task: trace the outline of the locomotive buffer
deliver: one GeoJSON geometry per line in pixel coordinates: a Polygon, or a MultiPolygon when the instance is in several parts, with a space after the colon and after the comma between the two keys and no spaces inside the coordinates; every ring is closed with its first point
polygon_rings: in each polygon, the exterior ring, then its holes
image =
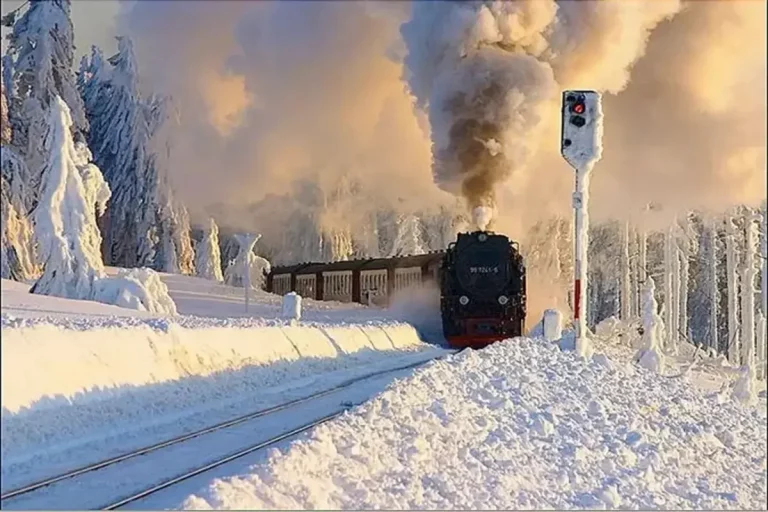
{"type": "Polygon", "coordinates": [[[586,313],[584,305],[587,290],[588,238],[589,219],[588,215],[589,183],[592,169],[602,155],[602,113],[601,96],[598,92],[589,90],[565,90],[562,95],[561,154],[575,171],[575,190],[573,196],[574,222],[574,314],[576,333],[576,350],[583,355],[588,351],[588,341],[586,337],[586,313]]]}

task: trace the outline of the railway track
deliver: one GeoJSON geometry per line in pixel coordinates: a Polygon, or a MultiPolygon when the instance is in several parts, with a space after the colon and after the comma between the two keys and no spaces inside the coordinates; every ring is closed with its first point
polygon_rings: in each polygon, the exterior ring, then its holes
{"type": "MultiPolygon", "coordinates": [[[[254,411],[220,423],[116,456],[70,470],[8,491],[0,495],[0,501],[4,509],[16,499],[27,497],[50,486],[118,465],[143,456],[179,445],[188,441],[232,428],[260,418],[265,418],[301,405],[310,403],[350,388],[357,384],[388,374],[415,368],[457,352],[452,351],[448,354],[385,370],[381,370],[347,380],[335,386],[274,406],[254,411]]],[[[350,408],[360,404],[346,404],[331,413],[263,441],[253,444],[189,470],[184,471],[140,491],[132,493],[118,500],[99,507],[102,510],[113,510],[134,502],[193,477],[254,452],[275,444],[338,417],[350,408]]]]}

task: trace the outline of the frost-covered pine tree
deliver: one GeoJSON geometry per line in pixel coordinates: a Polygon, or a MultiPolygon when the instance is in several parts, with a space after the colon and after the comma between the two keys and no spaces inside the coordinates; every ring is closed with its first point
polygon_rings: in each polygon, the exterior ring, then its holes
{"type": "Polygon", "coordinates": [[[698,242],[691,221],[691,214],[687,214],[679,221],[676,242],[679,264],[679,286],[680,290],[679,295],[679,333],[690,339],[689,316],[690,272],[690,260],[692,256],[698,252],[698,242]]]}
{"type": "Polygon", "coordinates": [[[761,229],[760,252],[762,262],[761,277],[761,310],[765,318],[768,318],[768,201],[764,200],[762,204],[762,221],[760,225],[761,229]]]}
{"type": "Polygon", "coordinates": [[[0,82],[0,168],[2,172],[0,178],[0,247],[0,277],[22,281],[36,277],[39,273],[39,267],[36,262],[32,223],[25,213],[24,198],[27,194],[25,183],[27,172],[26,164],[11,144],[12,131],[8,118],[8,112],[4,82],[0,82]]]}
{"type": "Polygon", "coordinates": [[[761,306],[758,314],[756,335],[757,337],[757,350],[756,357],[758,361],[759,378],[764,379],[768,378],[768,210],[766,201],[763,201],[762,208],[762,218],[760,236],[760,257],[762,261],[761,270],[761,306]]]}
{"type": "MultiPolygon", "coordinates": [[[[108,264],[125,267],[133,267],[149,263],[145,254],[140,254],[136,242],[139,235],[140,219],[145,216],[150,207],[142,199],[145,187],[143,175],[146,147],[149,136],[148,128],[136,104],[137,87],[134,60],[126,52],[124,43],[122,57],[116,59],[114,68],[109,69],[99,49],[93,46],[90,61],[87,66],[82,64],[78,79],[90,124],[89,142],[96,163],[102,171],[113,192],[107,213],[105,239],[105,256],[108,264]]],[[[154,233],[150,226],[143,225],[141,236],[152,237],[154,233]]]]}
{"type": "Polygon", "coordinates": [[[420,219],[414,214],[399,215],[396,223],[397,229],[390,257],[399,256],[417,255],[426,253],[424,242],[422,238],[422,227],[420,219]]]}
{"type": "Polygon", "coordinates": [[[368,212],[365,216],[362,221],[357,224],[353,237],[353,258],[376,258],[380,257],[379,246],[378,219],[374,212],[368,212]]]}
{"type": "Polygon", "coordinates": [[[709,347],[716,352],[719,348],[718,331],[719,296],[718,275],[717,227],[714,222],[707,230],[708,240],[708,271],[710,283],[710,294],[709,327],[710,331],[709,342],[709,347]]]}
{"type": "Polygon", "coordinates": [[[733,395],[735,399],[751,404],[756,401],[756,391],[757,367],[755,359],[755,304],[757,269],[756,257],[758,249],[758,224],[760,220],[760,216],[747,211],[745,222],[745,246],[743,264],[741,270],[742,281],[741,298],[741,311],[742,315],[741,330],[741,350],[740,357],[741,361],[740,376],[734,384],[733,395]]]}
{"type": "Polygon", "coordinates": [[[665,362],[663,353],[660,346],[664,336],[664,325],[660,315],[658,313],[658,304],[655,298],[655,284],[653,278],[648,276],[645,281],[643,290],[642,311],[641,315],[643,328],[642,344],[637,354],[636,359],[640,365],[659,373],[663,373],[665,362]]]}
{"type": "Polygon", "coordinates": [[[354,246],[352,236],[348,229],[342,228],[332,228],[324,231],[321,238],[322,256],[323,261],[329,262],[340,261],[347,261],[351,258],[354,252],[354,246]]]}
{"type": "Polygon", "coordinates": [[[664,292],[664,298],[665,328],[666,332],[665,347],[670,353],[675,354],[679,337],[680,319],[680,298],[681,290],[680,267],[680,257],[677,245],[677,218],[667,230],[664,245],[664,277],[665,281],[664,292]]]}
{"type": "Polygon", "coordinates": [[[74,58],[73,29],[70,17],[70,0],[30,0],[28,9],[13,26],[4,63],[9,79],[4,80],[11,89],[7,92],[10,102],[10,119],[13,130],[13,145],[26,164],[27,172],[25,183],[28,194],[23,199],[26,215],[35,207],[41,190],[40,183],[43,170],[48,156],[42,144],[47,130],[48,112],[56,96],[61,97],[69,107],[73,121],[73,132],[81,134],[88,128],[81,99],[77,91],[72,67],[74,58]]]}
{"type": "Polygon", "coordinates": [[[737,236],[737,228],[735,218],[735,212],[731,212],[726,215],[725,221],[726,259],[726,274],[727,290],[728,338],[727,343],[728,351],[727,355],[729,360],[734,363],[738,361],[740,336],[738,292],[739,288],[737,236]]]}
{"type": "Polygon", "coordinates": [[[104,268],[100,252],[101,237],[96,222],[96,210],[102,212],[111,193],[98,168],[88,161],[87,148],[76,148],[70,132],[72,121],[67,104],[57,96],[51,106],[48,128],[43,144],[48,153],[48,159],[44,168],[40,198],[40,204],[35,213],[35,232],[39,246],[40,257],[43,264],[43,274],[30,290],[34,293],[77,299],[92,300],[96,294],[95,281],[104,276],[104,268]]]}
{"type": "Polygon", "coordinates": [[[758,228],[761,217],[757,212],[748,212],[745,221],[745,249],[743,262],[741,270],[742,281],[741,306],[742,319],[741,326],[741,359],[742,363],[749,366],[754,372],[755,357],[755,298],[757,294],[756,281],[758,273],[757,257],[758,253],[758,228]]]}
{"type": "Polygon", "coordinates": [[[84,300],[92,300],[134,309],[176,315],[176,308],[166,286],[155,272],[146,268],[119,271],[116,277],[106,277],[100,250],[101,238],[95,215],[103,213],[110,196],[110,190],[99,169],[91,162],[92,156],[84,142],[74,142],[72,135],[73,122],[66,103],[57,96],[52,103],[47,130],[43,145],[48,153],[48,159],[44,168],[39,206],[35,211],[36,233],[44,272],[30,290],[34,293],[84,300]]]}
{"type": "Polygon", "coordinates": [[[153,95],[146,104],[148,124],[151,136],[146,175],[150,190],[154,190],[154,195],[147,194],[159,208],[155,217],[159,227],[158,233],[164,257],[159,257],[155,263],[155,267],[170,273],[194,274],[194,255],[191,238],[191,229],[188,211],[175,195],[169,173],[172,148],[171,133],[179,123],[178,114],[173,107],[171,98],[153,95]]]}
{"type": "Polygon", "coordinates": [[[114,192],[107,214],[105,239],[106,255],[110,264],[124,267],[147,266],[164,272],[194,274],[194,257],[191,245],[189,219],[186,210],[175,199],[168,176],[170,146],[167,134],[173,121],[169,113],[168,100],[156,96],[144,102],[139,94],[139,80],[133,47],[129,38],[118,36],[118,53],[106,62],[98,49],[93,47],[90,59],[82,62],[78,81],[90,124],[89,143],[94,153],[94,157],[114,192]]]}
{"type": "Polygon", "coordinates": [[[446,205],[442,205],[437,212],[426,217],[423,221],[425,233],[424,239],[428,250],[443,250],[447,249],[448,245],[456,240],[460,219],[459,211],[457,207],[450,208],[446,205]]]}
{"type": "Polygon", "coordinates": [[[633,309],[632,298],[632,282],[630,258],[630,236],[631,232],[629,222],[624,222],[622,234],[621,271],[621,296],[620,300],[621,306],[621,319],[627,321],[631,318],[633,309]]]}
{"type": "Polygon", "coordinates": [[[255,245],[261,237],[261,235],[252,236],[242,235],[233,236],[239,245],[239,251],[235,259],[231,260],[224,274],[224,280],[227,285],[238,287],[245,287],[245,268],[249,269],[248,277],[251,289],[263,289],[266,281],[266,276],[271,270],[271,266],[268,260],[253,253],[253,249],[255,245]]]}
{"type": "Polygon", "coordinates": [[[205,230],[202,241],[198,245],[196,253],[196,267],[197,275],[201,277],[219,282],[223,282],[223,277],[221,265],[221,256],[219,244],[218,227],[211,217],[208,228],[205,230]]]}

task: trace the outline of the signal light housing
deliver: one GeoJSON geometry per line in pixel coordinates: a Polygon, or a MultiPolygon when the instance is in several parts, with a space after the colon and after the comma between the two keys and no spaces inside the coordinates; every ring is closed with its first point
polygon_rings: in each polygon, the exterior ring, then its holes
{"type": "Polygon", "coordinates": [[[599,142],[602,136],[602,111],[600,94],[595,91],[587,90],[563,90],[561,116],[561,153],[573,168],[580,169],[589,163],[600,158],[601,149],[599,142]]]}

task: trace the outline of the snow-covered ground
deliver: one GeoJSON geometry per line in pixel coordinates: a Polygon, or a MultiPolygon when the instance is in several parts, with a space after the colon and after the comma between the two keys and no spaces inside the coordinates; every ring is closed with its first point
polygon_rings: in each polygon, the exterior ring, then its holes
{"type": "Polygon", "coordinates": [[[430,359],[446,351],[422,341],[413,326],[375,310],[355,305],[306,301],[302,321],[295,326],[280,318],[280,297],[263,293],[255,294],[246,315],[241,290],[198,278],[164,274],[164,280],[182,316],[172,318],[86,301],[78,301],[28,294],[28,285],[2,280],[2,491],[70,469],[243,414],[328,388],[350,378],[430,359]]]}
{"type": "MultiPolygon", "coordinates": [[[[114,498],[329,413],[343,402],[368,402],[296,439],[282,442],[277,451],[255,453],[132,505],[136,508],[484,508],[732,508],[764,508],[766,497],[766,402],[764,381],[757,405],[744,405],[731,398],[737,369],[682,344],[678,356],[668,356],[663,376],[634,364],[638,341],[634,330],[618,323],[605,322],[592,337],[596,354],[587,360],[569,349],[568,337],[557,343],[543,341],[539,325],[528,338],[510,340],[482,350],[450,355],[416,370],[394,372],[293,410],[100,473],[78,483],[64,481],[34,496],[2,503],[4,508],[97,507],[114,498]]],[[[408,294],[411,299],[388,311],[349,305],[306,301],[301,323],[294,327],[280,317],[280,298],[261,293],[252,298],[249,314],[244,311],[242,290],[191,277],[162,275],[182,316],[170,318],[95,303],[29,295],[26,285],[2,281],[2,491],[88,463],[338,385],[348,379],[447,355],[446,350],[423,342],[410,320],[429,326],[432,304],[426,291],[408,294]]]]}
{"type": "MultiPolygon", "coordinates": [[[[704,363],[699,373],[682,371],[684,357],[671,362],[669,375],[660,375],[632,364],[633,350],[626,344],[594,338],[596,355],[588,360],[540,338],[510,340],[481,351],[469,351],[431,363],[393,385],[374,399],[278,451],[249,468],[232,471],[175,504],[179,508],[256,509],[425,509],[562,509],[566,508],[695,509],[766,509],[766,404],[764,391],[756,408],[733,401],[727,388],[714,392],[701,387],[697,375],[716,379],[717,372],[707,371],[704,363]]],[[[146,503],[150,506],[174,506],[169,496],[165,502],[146,503]]]]}

